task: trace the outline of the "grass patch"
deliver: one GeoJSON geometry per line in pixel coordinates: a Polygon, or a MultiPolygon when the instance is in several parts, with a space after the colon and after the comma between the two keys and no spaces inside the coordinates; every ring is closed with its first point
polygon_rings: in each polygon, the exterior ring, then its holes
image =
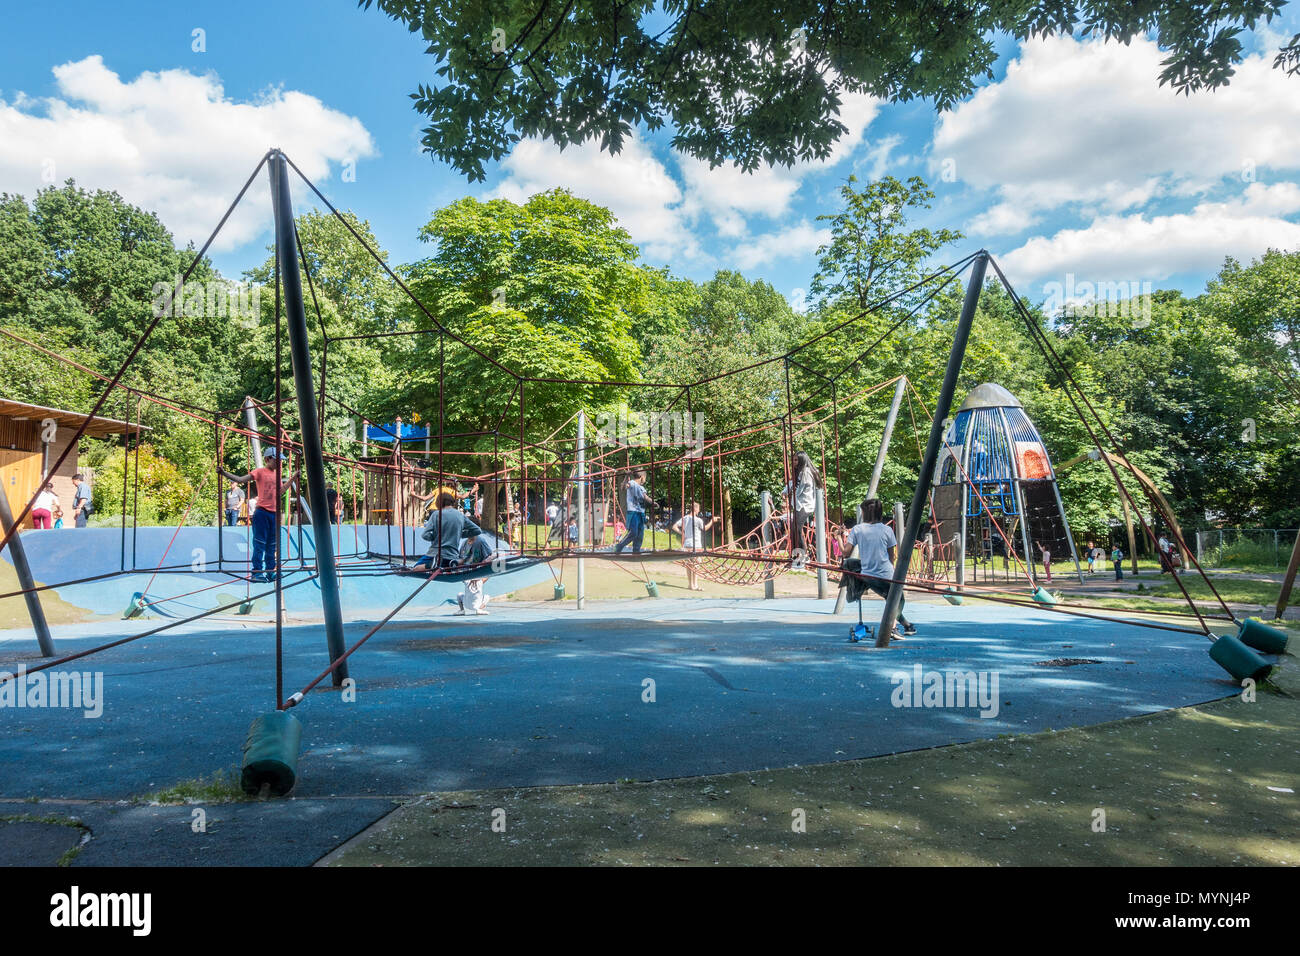
{"type": "Polygon", "coordinates": [[[215,773],[209,778],[197,778],[179,782],[168,788],[138,798],[136,802],[157,805],[212,804],[243,802],[253,799],[242,790],[240,772],[232,767],[215,773]]]}

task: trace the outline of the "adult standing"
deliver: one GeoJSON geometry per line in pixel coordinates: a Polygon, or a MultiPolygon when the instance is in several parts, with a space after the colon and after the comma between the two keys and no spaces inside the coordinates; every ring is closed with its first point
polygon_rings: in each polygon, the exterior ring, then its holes
{"type": "Polygon", "coordinates": [[[1172,570],[1172,564],[1170,554],[1171,545],[1169,540],[1163,532],[1159,537],[1157,542],[1160,565],[1160,573],[1163,574],[1172,570]]]}
{"type": "MultiPolygon", "coordinates": [[[[277,556],[279,537],[279,501],[284,488],[297,485],[297,476],[282,478],[277,484],[277,470],[264,464],[246,475],[237,476],[220,468],[221,476],[239,485],[254,484],[257,492],[256,503],[251,515],[252,551],[250,580],[257,583],[268,583],[275,580],[278,574],[277,556]]],[[[264,460],[279,462],[277,449],[268,447],[263,453],[264,460]]]]}
{"type": "Polygon", "coordinates": [[[794,502],[794,519],[792,527],[790,548],[792,555],[804,551],[803,529],[814,516],[817,490],[824,487],[822,477],[806,452],[801,451],[796,454],[794,502]]]}
{"type": "Polygon", "coordinates": [[[627,532],[615,545],[614,552],[619,554],[630,542],[634,554],[639,554],[642,550],[646,506],[653,507],[654,503],[649,497],[644,488],[646,473],[643,468],[638,468],[629,479],[626,486],[625,509],[627,521],[627,532]]]}
{"type": "MultiPolygon", "coordinates": [[[[717,519],[711,515],[706,519],[701,515],[699,502],[693,502],[688,513],[672,526],[672,530],[681,535],[683,549],[690,551],[700,551],[705,550],[704,532],[711,528],[717,519]]],[[[687,560],[686,565],[689,590],[696,591],[703,590],[698,581],[698,576],[694,562],[687,560]]]]}
{"type": "Polygon", "coordinates": [[[88,517],[93,513],[92,492],[90,486],[86,481],[83,473],[78,473],[73,477],[76,484],[76,490],[74,498],[74,528],[86,528],[88,524],[88,517]]]}
{"type": "Polygon", "coordinates": [[[38,494],[30,513],[35,528],[39,530],[53,528],[53,512],[60,509],[60,503],[58,497],[54,492],[52,482],[46,482],[38,494]]]}
{"type": "Polygon", "coordinates": [[[232,484],[225,495],[225,513],[227,525],[232,527],[237,526],[240,515],[241,506],[246,499],[245,491],[237,484],[232,484]]]}

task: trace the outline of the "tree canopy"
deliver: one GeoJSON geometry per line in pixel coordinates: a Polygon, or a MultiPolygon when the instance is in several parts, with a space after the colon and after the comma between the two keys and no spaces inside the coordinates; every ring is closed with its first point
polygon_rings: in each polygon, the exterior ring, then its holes
{"type": "MultiPolygon", "coordinates": [[[[993,76],[998,33],[1021,39],[1054,34],[1093,36],[1123,42],[1152,33],[1166,54],[1159,80],[1181,94],[1226,85],[1243,55],[1242,32],[1273,20],[1287,0],[1150,0],[1142,3],[1042,0],[887,4],[858,0],[800,0],[769,6],[745,0],[633,0],[626,2],[509,0],[441,2],[437,0],[358,0],[362,8],[374,7],[426,41],[436,82],[419,84],[411,95],[418,112],[427,118],[423,148],[474,181],[485,178],[484,162],[502,160],[523,137],[542,137],[562,147],[592,139],[614,154],[639,124],[652,131],[671,125],[673,148],[714,165],[731,161],[746,169],[826,158],[846,129],[838,114],[846,94],[865,93],[894,103],[924,97],[944,111],[971,94],[980,79],[993,76]]],[[[1300,34],[1276,54],[1275,65],[1292,73],[1300,71],[1300,34]]]]}

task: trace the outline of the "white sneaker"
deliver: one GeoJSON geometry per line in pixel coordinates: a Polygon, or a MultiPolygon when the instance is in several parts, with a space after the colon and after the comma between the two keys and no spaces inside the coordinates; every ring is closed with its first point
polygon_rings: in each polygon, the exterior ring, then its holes
{"type": "Polygon", "coordinates": [[[479,608],[475,613],[478,615],[487,615],[489,612],[484,608],[479,608]]]}

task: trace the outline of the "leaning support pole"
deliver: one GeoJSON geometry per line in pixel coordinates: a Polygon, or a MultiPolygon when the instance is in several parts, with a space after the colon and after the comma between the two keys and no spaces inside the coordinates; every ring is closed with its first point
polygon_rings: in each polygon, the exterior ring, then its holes
{"type": "MultiPolygon", "coordinates": [[[[303,450],[303,460],[310,500],[319,504],[328,500],[310,354],[306,317],[288,178],[288,164],[283,154],[277,150],[271,156],[270,173],[275,223],[276,246],[279,257],[303,450]]],[[[346,651],[333,539],[325,507],[312,508],[315,552],[330,661],[338,660],[346,651]]],[[[333,685],[338,688],[348,676],[347,660],[343,660],[333,671],[333,685]]]]}
{"type": "Polygon", "coordinates": [[[893,581],[890,586],[876,641],[876,647],[888,647],[902,603],[904,586],[940,449],[945,419],[949,415],[973,320],[978,304],[989,257],[987,251],[981,250],[974,259],[963,306],[954,337],[940,392],[934,408],[930,432],[905,530],[899,543],[893,581]]]}
{"type": "MultiPolygon", "coordinates": [[[[30,568],[19,530],[15,529],[7,545],[27,606],[28,611],[42,657],[52,657],[56,654],[49,629],[30,568]]],[[[14,522],[5,491],[0,487],[0,534],[9,534],[14,522]]]]}
{"type": "MultiPolygon", "coordinates": [[[[876,497],[879,483],[897,419],[907,384],[906,375],[898,377],[890,409],[888,413],[866,497],[871,498],[876,497]]],[[[839,588],[833,613],[840,614],[845,609],[847,589],[839,588]]]]}
{"type": "MultiPolygon", "coordinates": [[[[1300,532],[1298,532],[1285,576],[1282,585],[1276,607],[1275,619],[1281,619],[1289,601],[1298,570],[1300,570],[1300,532]]],[[[0,491],[0,497],[4,496],[0,491]]]]}
{"type": "Polygon", "coordinates": [[[261,444],[258,434],[258,425],[252,396],[246,396],[243,407],[248,430],[252,433],[250,439],[253,457],[254,467],[259,468],[264,466],[261,444]]]}
{"type": "Polygon", "coordinates": [[[900,376],[897,382],[890,409],[886,421],[870,482],[866,498],[873,498],[877,496],[878,486],[881,476],[899,411],[907,383],[907,376],[900,376]]]}

